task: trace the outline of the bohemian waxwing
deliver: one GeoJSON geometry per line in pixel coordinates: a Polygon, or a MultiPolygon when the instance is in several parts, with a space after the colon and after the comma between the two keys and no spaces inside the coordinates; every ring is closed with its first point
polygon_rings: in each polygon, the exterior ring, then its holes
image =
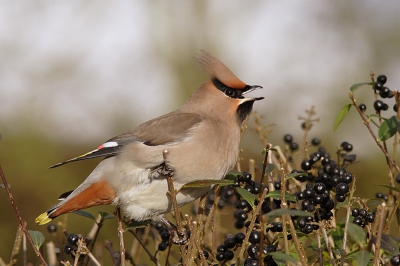
{"type": "MultiPolygon", "coordinates": [[[[94,206],[111,204],[121,207],[128,218],[138,221],[156,218],[172,210],[172,202],[168,192],[167,176],[172,175],[175,190],[190,182],[202,180],[221,180],[235,164],[239,153],[240,129],[242,123],[250,113],[254,102],[263,98],[246,98],[242,95],[262,87],[247,85],[239,79],[223,64],[207,52],[202,51],[197,61],[212,79],[200,86],[180,109],[151,120],[140,125],[127,133],[114,137],[90,152],[50,167],[54,168],[67,163],[99,157],[105,157],[81,185],[74,190],[61,195],[59,203],[37,217],[35,221],[40,224],[45,224],[60,215],[94,206]],[[165,160],[163,153],[166,149],[169,153],[165,160]]],[[[176,196],[178,206],[184,205],[204,195],[211,189],[207,187],[182,189],[176,196]]]]}

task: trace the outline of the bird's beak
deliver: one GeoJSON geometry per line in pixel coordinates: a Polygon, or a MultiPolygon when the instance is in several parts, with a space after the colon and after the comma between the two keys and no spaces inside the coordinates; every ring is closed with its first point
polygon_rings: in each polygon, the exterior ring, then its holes
{"type": "MultiPolygon", "coordinates": [[[[244,95],[257,89],[263,89],[263,87],[258,85],[247,85],[242,94],[243,95],[244,95]]],[[[264,97],[258,97],[254,98],[250,98],[255,101],[264,99],[264,97]]]]}

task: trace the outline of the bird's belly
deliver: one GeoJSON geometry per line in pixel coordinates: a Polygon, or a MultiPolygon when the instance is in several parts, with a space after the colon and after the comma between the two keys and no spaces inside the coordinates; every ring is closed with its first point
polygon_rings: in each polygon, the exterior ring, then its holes
{"type": "MultiPolygon", "coordinates": [[[[168,192],[168,184],[166,178],[160,178],[158,179],[153,179],[126,190],[119,193],[116,198],[114,204],[119,205],[127,216],[131,219],[138,221],[154,218],[162,214],[167,213],[173,210],[173,206],[170,194],[168,192]]],[[[190,188],[181,190],[176,196],[178,206],[182,206],[195,200],[208,192],[211,186],[207,187],[199,188],[190,188]]],[[[183,185],[178,183],[174,182],[174,188],[178,189],[183,185]]]]}

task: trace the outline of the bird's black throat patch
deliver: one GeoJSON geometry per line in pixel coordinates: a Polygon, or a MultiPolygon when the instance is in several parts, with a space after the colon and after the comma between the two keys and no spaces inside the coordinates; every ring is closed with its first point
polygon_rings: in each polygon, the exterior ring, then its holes
{"type": "Polygon", "coordinates": [[[237,111],[236,111],[239,122],[240,125],[246,118],[250,113],[252,110],[255,99],[254,100],[250,100],[243,103],[238,106],[237,111]]]}

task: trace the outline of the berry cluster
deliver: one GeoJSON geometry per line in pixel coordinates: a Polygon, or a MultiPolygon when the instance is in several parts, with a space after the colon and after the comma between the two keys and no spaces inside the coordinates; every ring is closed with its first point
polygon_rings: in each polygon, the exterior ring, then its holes
{"type": "Polygon", "coordinates": [[[372,223],[374,222],[376,210],[370,213],[367,212],[367,210],[362,208],[360,209],[356,207],[352,209],[352,216],[354,217],[353,222],[353,223],[358,225],[362,227],[363,229],[368,223],[372,223]]]}
{"type": "MultiPolygon", "coordinates": [[[[249,242],[252,244],[248,246],[247,251],[249,257],[245,259],[244,264],[244,266],[256,266],[260,265],[259,260],[260,246],[259,244],[260,240],[256,243],[249,242]]],[[[276,252],[276,246],[274,245],[264,245],[263,248],[262,252],[263,256],[263,265],[273,266],[277,265],[275,261],[273,260],[272,256],[268,255],[268,253],[272,252],[276,252]]]]}
{"type": "Polygon", "coordinates": [[[244,233],[238,233],[234,236],[230,235],[224,240],[224,243],[217,247],[217,251],[216,258],[219,261],[224,261],[231,260],[234,258],[234,254],[233,250],[238,246],[242,246],[245,237],[244,233]]]}
{"type": "MultiPolygon", "coordinates": [[[[388,88],[389,87],[384,86],[388,78],[384,75],[379,75],[374,83],[373,88],[375,93],[379,95],[382,99],[391,98],[395,97],[393,91],[388,88]]],[[[385,103],[381,100],[376,100],[373,105],[376,112],[379,113],[382,111],[387,111],[389,108],[388,104],[385,103]]],[[[364,103],[359,104],[359,109],[363,112],[365,112],[367,107],[364,103]]],[[[393,109],[396,113],[397,112],[397,108],[396,104],[394,104],[393,109]]]]}
{"type": "Polygon", "coordinates": [[[298,143],[293,141],[293,136],[290,134],[286,134],[284,137],[284,142],[288,145],[289,145],[290,150],[293,151],[297,150],[299,147],[298,143]]]}
{"type": "Polygon", "coordinates": [[[153,226],[158,232],[160,236],[161,240],[161,241],[158,246],[158,250],[161,251],[163,251],[167,249],[170,243],[171,234],[169,229],[165,227],[164,226],[162,222],[155,222],[154,221],[153,226]]]}
{"type": "MultiPolygon", "coordinates": [[[[353,175],[344,168],[345,165],[354,162],[356,156],[350,153],[353,149],[353,145],[346,141],[341,143],[338,153],[341,155],[342,161],[340,165],[334,160],[330,158],[330,156],[322,146],[319,146],[322,141],[318,138],[313,138],[311,144],[318,147],[317,151],[310,154],[309,158],[305,159],[301,162],[301,170],[294,169],[291,173],[297,173],[302,174],[295,177],[298,181],[303,182],[308,181],[304,190],[299,192],[294,193],[295,198],[301,203],[301,209],[313,214],[313,216],[303,217],[297,219],[297,224],[300,230],[305,234],[309,234],[314,230],[320,229],[316,222],[323,220],[330,220],[333,215],[332,211],[335,206],[335,200],[338,202],[344,202],[349,192],[349,185],[353,180],[353,175]],[[331,199],[331,189],[335,192],[335,197],[331,199]]],[[[284,136],[284,142],[288,144],[288,140],[294,140],[289,133],[284,136]]],[[[275,189],[280,189],[280,184],[274,183],[275,189]]]]}
{"type": "MultiPolygon", "coordinates": [[[[71,255],[72,259],[75,259],[76,252],[78,247],[77,244],[77,243],[80,238],[77,234],[69,234],[67,237],[67,244],[65,244],[64,248],[64,252],[71,255]]],[[[78,260],[81,261],[85,256],[81,254],[78,260]]]]}

